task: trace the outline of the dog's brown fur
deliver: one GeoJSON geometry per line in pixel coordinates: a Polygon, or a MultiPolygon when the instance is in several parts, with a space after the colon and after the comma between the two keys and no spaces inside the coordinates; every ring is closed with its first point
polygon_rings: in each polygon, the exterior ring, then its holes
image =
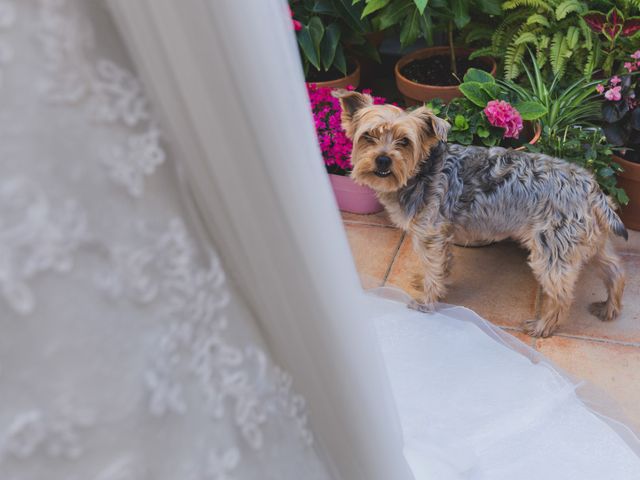
{"type": "Polygon", "coordinates": [[[396,225],[412,234],[413,242],[425,272],[420,279],[422,294],[418,308],[427,312],[445,293],[453,240],[500,240],[511,237],[529,250],[529,263],[547,299],[542,318],[528,321],[524,327],[533,336],[549,336],[566,316],[573,299],[574,289],[581,268],[590,260],[597,266],[608,292],[608,300],[590,305],[590,311],[604,321],[613,320],[620,312],[625,279],[621,263],[611,244],[610,232],[626,237],[627,233],[615,212],[611,200],[603,194],[591,174],[578,166],[546,155],[530,154],[499,148],[466,147],[445,144],[449,124],[423,106],[408,113],[393,105],[374,105],[370,96],[348,91],[336,91],[343,109],[342,122],[347,135],[353,142],[351,175],[354,180],[375,190],[396,225]],[[391,165],[382,171],[379,163],[381,155],[391,160],[391,165]]]}

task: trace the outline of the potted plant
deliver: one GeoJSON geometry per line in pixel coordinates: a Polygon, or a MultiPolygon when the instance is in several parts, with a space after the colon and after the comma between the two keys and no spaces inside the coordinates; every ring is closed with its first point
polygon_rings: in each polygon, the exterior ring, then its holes
{"type": "Polygon", "coordinates": [[[489,28],[485,25],[471,25],[465,38],[468,44],[479,42],[490,42],[490,46],[480,46],[470,57],[485,55],[499,59],[501,77],[510,80],[516,79],[523,73],[522,64],[528,60],[527,49],[533,51],[535,59],[546,78],[556,76],[560,79],[574,79],[580,76],[590,76],[593,71],[601,67],[603,61],[598,36],[591,31],[582,17],[588,10],[587,2],[580,0],[545,0],[536,2],[522,1],[511,1],[503,3],[503,17],[500,23],[496,22],[489,28]]]}
{"type": "Polygon", "coordinates": [[[447,102],[461,95],[457,87],[462,77],[470,67],[474,67],[495,74],[496,66],[494,59],[486,57],[469,60],[472,49],[456,48],[454,44],[454,32],[467,26],[470,21],[470,11],[476,11],[496,16],[501,12],[500,3],[490,0],[474,0],[467,2],[440,0],[394,0],[388,1],[364,0],[367,5],[363,14],[368,15],[375,14],[373,23],[381,27],[400,26],[400,41],[403,48],[412,44],[421,33],[432,44],[432,31],[440,29],[446,30],[449,45],[445,47],[430,47],[410,53],[399,60],[394,68],[397,88],[404,95],[407,105],[414,105],[435,98],[440,98],[447,102]],[[377,8],[382,4],[385,8],[377,8]]]}
{"type": "Polygon", "coordinates": [[[362,8],[346,0],[323,1],[319,0],[304,0],[294,1],[290,0],[289,4],[298,43],[305,76],[307,83],[314,83],[324,88],[344,88],[350,85],[357,87],[360,80],[360,65],[356,57],[362,55],[379,61],[377,50],[367,38],[371,31],[370,22],[361,19],[362,8]]]}
{"type": "MultiPolygon", "coordinates": [[[[319,144],[339,208],[344,211],[361,214],[370,214],[380,212],[383,207],[378,201],[374,191],[367,187],[358,185],[350,178],[352,143],[346,136],[341,126],[341,107],[339,101],[331,95],[331,89],[319,87],[313,84],[308,84],[307,87],[315,124],[319,144]]],[[[385,104],[385,99],[380,97],[373,97],[375,104],[385,104]]],[[[367,89],[363,92],[371,94],[367,89]]]]}
{"type": "Polygon", "coordinates": [[[635,34],[640,31],[640,16],[629,16],[637,2],[632,2],[627,0],[622,2],[626,14],[616,7],[612,7],[606,14],[598,11],[590,11],[583,15],[583,19],[593,31],[603,36],[605,41],[602,45],[601,55],[604,60],[602,66],[605,76],[610,76],[616,62],[624,61],[625,53],[633,50],[632,45],[638,46],[638,40],[635,34]]]}
{"type": "Polygon", "coordinates": [[[626,226],[635,230],[640,230],[640,81],[637,74],[640,70],[640,50],[637,50],[625,64],[626,73],[620,76],[613,76],[605,84],[598,84],[596,88],[599,94],[603,95],[604,99],[602,106],[603,129],[607,139],[613,145],[621,147],[617,155],[613,154],[613,159],[622,168],[618,173],[618,183],[627,192],[628,202],[621,210],[621,217],[626,226]]]}
{"type": "Polygon", "coordinates": [[[537,120],[542,126],[541,136],[535,144],[525,144],[526,150],[534,152],[542,153],[570,161],[590,170],[603,190],[620,204],[625,204],[628,200],[624,189],[617,184],[616,173],[621,169],[612,157],[612,145],[608,142],[600,125],[601,100],[594,89],[599,81],[581,77],[566,87],[562,87],[557,73],[552,79],[546,80],[541,68],[532,53],[530,63],[531,69],[522,61],[521,68],[525,74],[524,85],[498,80],[496,81],[512,92],[518,99],[538,101],[547,111],[537,120]]]}
{"type": "Polygon", "coordinates": [[[448,140],[462,145],[501,146],[523,149],[523,145],[528,142],[533,144],[539,139],[541,132],[540,124],[535,121],[547,113],[547,108],[538,101],[521,99],[485,71],[474,69],[469,69],[459,87],[464,97],[455,98],[446,104],[439,98],[427,104],[438,116],[447,120],[451,125],[448,140]]]}

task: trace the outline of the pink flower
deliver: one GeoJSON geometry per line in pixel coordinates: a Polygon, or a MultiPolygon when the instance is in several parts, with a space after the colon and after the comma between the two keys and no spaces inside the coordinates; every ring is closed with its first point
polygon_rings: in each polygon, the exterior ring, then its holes
{"type": "Polygon", "coordinates": [[[631,58],[638,60],[640,60],[640,50],[638,50],[631,54],[631,58]]]}
{"type": "Polygon", "coordinates": [[[289,14],[292,20],[292,23],[295,31],[300,31],[303,27],[301,22],[293,18],[293,13],[290,7],[289,8],[289,14]]]}
{"type": "MultiPolygon", "coordinates": [[[[336,170],[346,172],[350,170],[352,166],[350,160],[351,156],[352,144],[343,131],[341,125],[341,108],[338,100],[331,95],[331,89],[325,88],[319,88],[314,84],[308,84],[307,88],[314,119],[319,146],[327,167],[332,167],[331,171],[337,173],[336,170]]],[[[386,100],[380,97],[374,97],[374,104],[383,104],[386,100]]],[[[350,85],[349,90],[354,90],[350,85]]]]}
{"type": "Polygon", "coordinates": [[[621,99],[621,86],[617,86],[612,88],[605,93],[605,98],[608,100],[613,101],[617,101],[621,99]]]}
{"type": "Polygon", "coordinates": [[[600,94],[602,94],[604,92],[605,88],[602,84],[598,84],[596,87],[596,91],[600,94]]]}
{"type": "Polygon", "coordinates": [[[500,100],[491,100],[484,109],[484,112],[490,124],[497,127],[504,128],[505,130],[503,137],[506,138],[518,138],[519,134],[523,127],[522,117],[518,111],[511,105],[508,102],[500,100]]]}
{"type": "Polygon", "coordinates": [[[624,64],[624,68],[626,68],[629,73],[633,72],[634,71],[638,68],[636,63],[629,62],[625,62],[624,64]]]}
{"type": "Polygon", "coordinates": [[[621,83],[621,79],[616,75],[610,79],[610,83],[615,86],[621,83]]]}

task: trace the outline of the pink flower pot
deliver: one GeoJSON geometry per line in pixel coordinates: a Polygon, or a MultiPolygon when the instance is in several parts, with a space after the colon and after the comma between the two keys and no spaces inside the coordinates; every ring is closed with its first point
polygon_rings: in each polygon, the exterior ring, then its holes
{"type": "Polygon", "coordinates": [[[330,179],[337,201],[340,210],[347,212],[359,214],[371,214],[381,212],[383,207],[378,200],[373,190],[368,187],[357,185],[350,177],[332,174],[328,174],[330,179]]]}

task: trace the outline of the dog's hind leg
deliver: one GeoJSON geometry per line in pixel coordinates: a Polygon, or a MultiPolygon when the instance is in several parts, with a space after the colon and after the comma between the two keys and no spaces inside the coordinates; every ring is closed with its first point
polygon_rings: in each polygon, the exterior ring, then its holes
{"type": "Polygon", "coordinates": [[[594,256],[593,263],[596,268],[606,287],[608,296],[606,301],[592,303],[589,307],[589,311],[594,315],[603,321],[610,321],[614,319],[619,315],[622,305],[622,299],[625,283],[625,274],[621,264],[621,261],[611,244],[610,239],[607,239],[603,246],[594,256]]]}
{"type": "Polygon", "coordinates": [[[562,252],[554,251],[550,244],[543,241],[543,245],[537,244],[532,247],[529,262],[535,276],[540,284],[546,300],[544,308],[539,319],[528,320],[525,324],[525,331],[532,336],[539,337],[548,337],[555,331],[557,327],[566,317],[573,300],[574,289],[582,264],[582,256],[577,252],[562,252]]]}

